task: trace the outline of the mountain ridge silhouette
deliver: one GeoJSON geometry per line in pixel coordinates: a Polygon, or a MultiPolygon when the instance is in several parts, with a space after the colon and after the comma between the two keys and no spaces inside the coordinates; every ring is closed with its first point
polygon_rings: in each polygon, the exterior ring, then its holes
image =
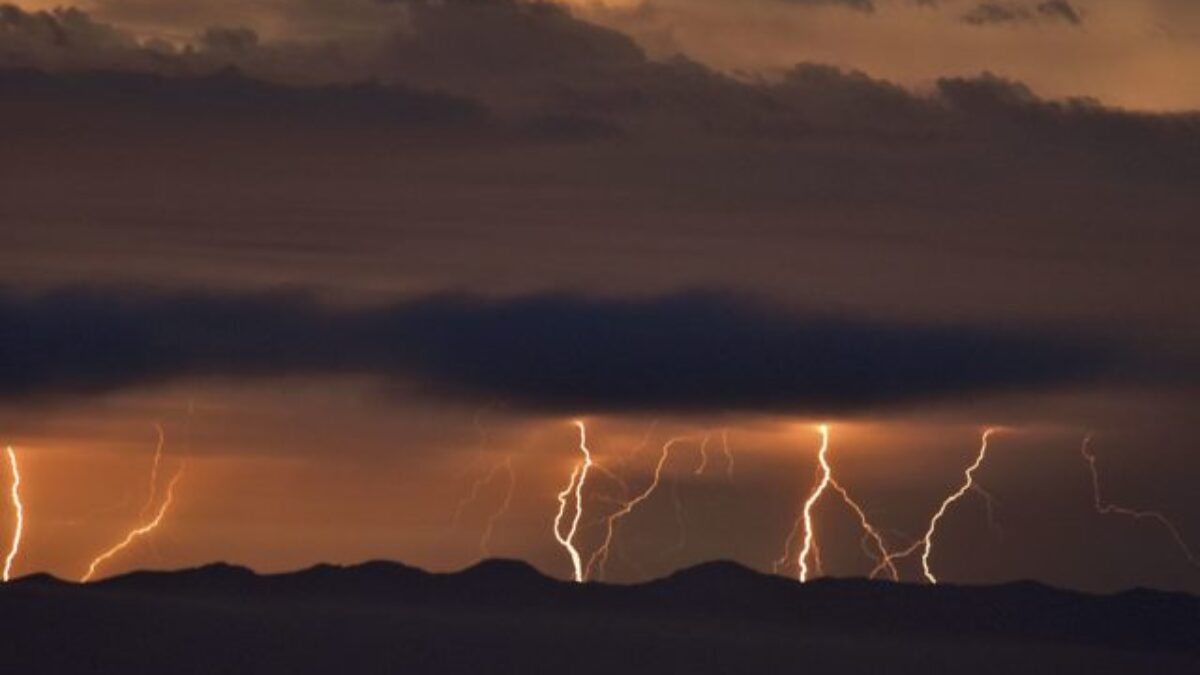
{"type": "Polygon", "coordinates": [[[978,662],[961,672],[1064,672],[1064,664],[1087,664],[1087,672],[1200,672],[1200,596],[1138,588],[1107,596],[1062,590],[1032,581],[988,586],[922,585],[827,577],[803,584],[724,561],[705,563],[641,584],[573,583],[552,578],[520,560],[486,560],[454,572],[436,573],[391,561],[376,560],[350,565],[321,564],[290,572],[266,574],[222,563],[174,571],[138,571],[83,585],[38,573],[0,587],[0,663],[21,664],[20,673],[229,672],[279,673],[472,672],[541,672],[548,662],[578,673],[603,672],[767,672],[788,665],[792,648],[819,673],[868,672],[891,663],[893,673],[926,672],[917,667],[930,658],[978,662]],[[599,641],[615,648],[596,653],[572,651],[571,644],[597,645],[599,641]],[[82,642],[66,652],[51,637],[68,635],[82,642]],[[623,660],[649,648],[647,667],[623,660]],[[195,651],[198,644],[237,646],[232,650],[195,651]],[[477,659],[490,653],[506,666],[493,668],[477,659]],[[692,644],[678,653],[660,645],[692,644]]]}

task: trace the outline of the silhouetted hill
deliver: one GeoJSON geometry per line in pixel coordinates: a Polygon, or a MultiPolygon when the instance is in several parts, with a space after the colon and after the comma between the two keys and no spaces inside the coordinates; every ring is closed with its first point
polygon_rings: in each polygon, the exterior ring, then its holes
{"type": "Polygon", "coordinates": [[[436,574],[381,560],[352,566],[321,565],[286,574],[262,575],[224,563],[173,572],[138,572],[84,586],[41,575],[20,579],[0,589],[0,673],[339,673],[722,673],[1055,673],[1200,673],[1200,599],[1188,595],[1139,590],[1104,597],[1064,591],[1029,582],[987,587],[926,586],[828,578],[803,585],[726,562],[704,564],[642,585],[573,584],[546,577],[524,562],[491,559],[456,573],[436,574]]]}

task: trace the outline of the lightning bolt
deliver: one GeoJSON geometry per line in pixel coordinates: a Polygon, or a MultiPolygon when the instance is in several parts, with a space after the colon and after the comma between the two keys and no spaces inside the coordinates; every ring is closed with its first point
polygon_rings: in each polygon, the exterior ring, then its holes
{"type": "Polygon", "coordinates": [[[897,568],[888,560],[889,554],[884,538],[877,528],[869,521],[864,509],[850,496],[847,490],[831,476],[830,485],[838,494],[859,520],[860,526],[864,532],[864,552],[889,572],[893,581],[899,581],[899,574],[897,568]],[[868,541],[874,544],[875,552],[865,545],[868,541]]]}
{"type": "Polygon", "coordinates": [[[923,539],[922,567],[925,578],[932,584],[937,584],[938,580],[931,570],[930,561],[933,549],[933,540],[936,533],[938,524],[948,511],[950,507],[975,487],[974,478],[974,473],[979,469],[986,458],[990,437],[997,431],[993,427],[982,432],[981,445],[975,460],[964,472],[964,481],[960,488],[945,499],[931,520],[928,528],[923,539]]]}
{"type": "Polygon", "coordinates": [[[832,481],[832,471],[828,462],[829,434],[828,425],[821,424],[818,428],[821,438],[821,443],[818,453],[818,460],[820,480],[810,493],[804,504],[802,515],[804,526],[803,546],[797,560],[799,568],[799,580],[803,582],[807,581],[809,576],[808,560],[810,556],[815,556],[816,566],[820,566],[820,552],[816,540],[812,514],[812,510],[832,481]]]}
{"type": "Polygon", "coordinates": [[[918,550],[922,551],[922,571],[925,578],[930,584],[937,584],[938,580],[932,571],[930,564],[933,548],[933,541],[937,531],[937,526],[952,505],[964,497],[969,492],[979,494],[985,501],[988,511],[989,524],[998,531],[994,521],[993,506],[994,497],[975,482],[974,475],[982,465],[987,455],[990,437],[1000,430],[996,428],[988,428],[982,434],[980,447],[974,461],[964,472],[964,481],[960,487],[943,501],[931,519],[924,535],[905,549],[888,554],[871,573],[872,578],[885,569],[895,570],[895,562],[915,554],[918,550]]]}
{"type": "Polygon", "coordinates": [[[461,499],[454,510],[450,524],[450,529],[457,529],[463,514],[467,508],[477,500],[482,489],[487,485],[494,481],[501,471],[505,469],[508,459],[495,465],[483,475],[478,478],[472,483],[471,487],[466,496],[461,499]]]}
{"type": "Polygon", "coordinates": [[[694,475],[699,476],[703,474],[708,464],[708,453],[707,449],[711,438],[711,434],[706,434],[703,438],[699,447],[699,452],[700,460],[699,464],[694,471],[694,475]]]}
{"type": "Polygon", "coordinates": [[[668,440],[663,446],[649,485],[641,492],[621,505],[619,509],[609,516],[606,520],[606,532],[604,540],[590,558],[586,567],[586,572],[590,575],[593,568],[597,570],[599,578],[603,579],[607,562],[610,556],[611,548],[619,521],[628,516],[641,504],[647,500],[660,486],[664,469],[670,458],[672,448],[677,444],[690,440],[687,436],[680,436],[668,440]]]}
{"type": "MultiPolygon", "coordinates": [[[[496,465],[472,482],[471,486],[467,493],[457,504],[453,512],[449,527],[449,531],[457,530],[461,518],[466,509],[478,499],[479,494],[483,487],[491,482],[502,467],[503,463],[496,465]]],[[[482,452],[487,449],[490,434],[482,422],[482,416],[494,405],[489,403],[475,412],[471,422],[479,437],[478,451],[482,452]]]]}
{"type": "Polygon", "coordinates": [[[985,506],[987,519],[989,527],[998,539],[1004,539],[1004,533],[996,517],[996,498],[987,490],[977,483],[971,489],[983,498],[985,506]]]}
{"type": "Polygon", "coordinates": [[[21,477],[15,451],[10,445],[6,450],[9,462],[11,479],[10,488],[10,497],[15,515],[15,523],[8,554],[5,559],[2,577],[4,583],[10,581],[13,563],[19,552],[24,528],[24,509],[20,494],[21,477]]]}
{"type": "Polygon", "coordinates": [[[184,468],[182,463],[168,484],[164,499],[154,517],[148,522],[132,530],[118,543],[98,556],[91,562],[87,571],[81,579],[81,583],[85,583],[91,580],[99,566],[132,544],[136,539],[146,536],[157,528],[163,520],[173,501],[175,488],[184,472],[184,468]]]}
{"type": "Polygon", "coordinates": [[[1138,510],[1104,502],[1100,485],[1100,477],[1095,455],[1089,447],[1093,436],[1089,433],[1085,437],[1080,451],[1088,465],[1093,486],[1094,508],[1099,515],[1119,515],[1139,520],[1153,520],[1159,523],[1171,536],[1180,550],[1191,565],[1200,567],[1200,560],[1189,546],[1176,526],[1164,515],[1158,511],[1138,510]]]}
{"type": "Polygon", "coordinates": [[[870,521],[862,507],[835,478],[828,457],[830,438],[829,425],[821,424],[817,428],[822,440],[818,453],[817,482],[804,503],[801,514],[785,542],[783,557],[775,562],[774,567],[777,573],[787,565],[789,554],[799,533],[803,531],[803,544],[796,560],[799,581],[804,582],[809,579],[812,571],[822,573],[821,551],[817,537],[812,512],[827,490],[832,489],[857,518],[863,531],[864,552],[879,564],[872,576],[881,571],[887,570],[894,581],[899,579],[898,571],[893,564],[883,535],[870,521]],[[865,545],[868,541],[874,545],[874,551],[865,545]],[[810,559],[812,564],[811,571],[809,565],[810,559]]]}
{"type": "Polygon", "coordinates": [[[142,520],[149,511],[153,504],[157,495],[157,488],[159,471],[165,443],[165,434],[162,425],[157,423],[154,426],[157,433],[157,442],[150,475],[148,493],[147,499],[139,513],[138,520],[142,520]]]}
{"type": "Polygon", "coordinates": [[[734,471],[734,458],[729,444],[728,435],[728,428],[721,429],[722,446],[722,450],[725,461],[727,478],[732,482],[734,471]]]}
{"type": "Polygon", "coordinates": [[[593,462],[590,450],[587,445],[586,427],[583,421],[577,419],[574,423],[580,433],[579,449],[584,458],[574,466],[568,485],[558,495],[559,509],[554,521],[553,532],[555,538],[570,556],[573,565],[574,579],[578,584],[585,580],[582,560],[579,552],[574,544],[574,539],[578,531],[583,512],[583,489],[593,462]],[[565,517],[568,499],[574,492],[574,514],[570,528],[564,535],[562,532],[562,523],[565,517]]]}
{"type": "Polygon", "coordinates": [[[479,547],[480,553],[483,558],[489,557],[490,553],[489,544],[495,528],[496,522],[510,509],[514,491],[516,479],[512,464],[512,456],[507,456],[501,465],[507,476],[506,490],[504,498],[499,507],[489,515],[486,521],[485,528],[481,536],[479,547]]]}

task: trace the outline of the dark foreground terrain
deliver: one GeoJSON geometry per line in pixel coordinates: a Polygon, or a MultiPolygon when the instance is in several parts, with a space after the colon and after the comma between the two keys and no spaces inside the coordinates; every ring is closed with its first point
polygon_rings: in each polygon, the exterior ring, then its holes
{"type": "Polygon", "coordinates": [[[1027,583],[990,587],[933,587],[848,580],[825,580],[803,585],[722,563],[699,566],[663,580],[637,586],[574,585],[551,580],[522,563],[491,561],[456,574],[435,575],[392,563],[372,563],[346,568],[321,566],[297,573],[267,576],[224,565],[170,573],[138,573],[83,587],[42,576],[23,579],[0,588],[0,673],[18,675],[42,673],[183,674],[542,673],[627,675],[641,673],[925,673],[1056,673],[1200,673],[1200,597],[1138,590],[1114,596],[1086,596],[1027,583]]]}

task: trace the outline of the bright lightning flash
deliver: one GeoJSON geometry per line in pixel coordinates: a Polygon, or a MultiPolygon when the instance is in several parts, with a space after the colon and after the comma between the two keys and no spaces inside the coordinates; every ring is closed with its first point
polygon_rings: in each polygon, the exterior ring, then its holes
{"type": "Polygon", "coordinates": [[[800,582],[807,582],[809,575],[808,563],[810,556],[815,556],[819,567],[819,550],[816,539],[812,515],[812,510],[832,481],[832,472],[827,456],[829,445],[829,430],[828,425],[823,424],[818,427],[821,438],[821,444],[818,453],[818,460],[820,475],[820,479],[804,503],[802,515],[804,526],[804,536],[802,548],[797,560],[799,571],[799,578],[800,582]]]}
{"type": "Polygon", "coordinates": [[[1081,453],[1088,464],[1093,486],[1094,506],[1096,512],[1102,515],[1120,515],[1139,520],[1154,520],[1166,529],[1190,564],[1200,568],[1200,559],[1187,544],[1177,527],[1162,512],[1137,510],[1102,501],[1099,472],[1096,462],[1096,458],[1090,448],[1092,435],[1088,434],[1083,441],[1081,453]]]}
{"type": "Polygon", "coordinates": [[[10,446],[6,448],[10,469],[10,498],[15,512],[15,523],[8,554],[5,559],[2,577],[4,582],[10,581],[13,563],[19,552],[24,528],[24,510],[20,494],[21,477],[19,467],[14,449],[10,446]]]}
{"type": "Polygon", "coordinates": [[[559,508],[554,522],[553,533],[557,541],[568,553],[572,562],[574,574],[573,578],[578,583],[582,583],[585,579],[582,559],[574,543],[583,512],[583,489],[593,462],[590,450],[587,445],[586,427],[583,421],[577,419],[574,423],[580,433],[579,449],[584,458],[574,466],[568,485],[558,494],[559,508]],[[562,530],[563,521],[566,515],[568,498],[574,493],[574,513],[569,530],[564,534],[562,530]]]}
{"type": "Polygon", "coordinates": [[[927,530],[921,542],[923,548],[922,559],[922,567],[925,578],[932,584],[937,584],[938,580],[931,570],[930,561],[933,549],[933,541],[936,534],[938,524],[948,511],[951,506],[975,488],[974,475],[986,458],[990,438],[997,430],[989,427],[982,435],[980,448],[975,460],[964,472],[964,481],[958,490],[944,500],[938,510],[931,519],[927,530]]]}
{"type": "Polygon", "coordinates": [[[85,583],[91,580],[95,574],[99,566],[126,548],[139,538],[146,536],[153,531],[160,525],[173,501],[175,487],[185,471],[181,465],[168,484],[164,499],[154,517],[148,522],[130,531],[123,540],[98,556],[90,563],[88,571],[81,579],[81,583],[85,583]]]}
{"type": "Polygon", "coordinates": [[[880,532],[869,520],[865,511],[836,479],[828,459],[830,434],[828,425],[819,425],[818,430],[821,436],[821,444],[818,453],[818,482],[805,501],[800,518],[787,539],[783,558],[776,562],[775,568],[778,572],[786,563],[789,552],[798,533],[803,530],[803,545],[796,561],[799,571],[798,579],[803,582],[807,581],[813,571],[821,572],[820,548],[816,534],[812,511],[828,489],[832,489],[857,518],[864,533],[864,549],[884,569],[888,571],[893,580],[898,580],[898,572],[890,562],[885,540],[880,532]],[[865,546],[867,540],[874,544],[874,552],[865,546]]]}
{"type": "Polygon", "coordinates": [[[922,569],[924,577],[929,583],[937,584],[938,580],[932,571],[930,563],[933,549],[933,541],[939,523],[952,505],[971,492],[979,495],[983,498],[988,509],[989,524],[995,529],[992,507],[993,497],[975,482],[974,475],[986,458],[990,437],[1000,430],[996,428],[988,428],[982,434],[980,448],[973,463],[964,471],[964,483],[942,502],[930,521],[924,536],[905,549],[887,554],[872,572],[872,578],[886,569],[895,577],[896,573],[895,562],[915,554],[918,550],[922,551],[922,569]]]}

